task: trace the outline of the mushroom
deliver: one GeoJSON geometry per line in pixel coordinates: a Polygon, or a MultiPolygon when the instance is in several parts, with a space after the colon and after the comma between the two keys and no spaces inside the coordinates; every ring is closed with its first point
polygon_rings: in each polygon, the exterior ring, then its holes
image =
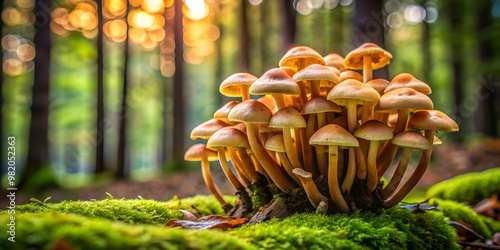
{"type": "Polygon", "coordinates": [[[326,87],[331,88],[335,86],[335,85],[339,83],[339,78],[333,71],[322,65],[318,64],[312,64],[303,69],[299,71],[293,76],[293,80],[300,82],[309,82],[311,90],[311,96],[312,98],[316,97],[320,95],[320,87],[326,87]]]}
{"type": "Polygon", "coordinates": [[[390,53],[381,48],[375,44],[371,43],[365,43],[360,46],[352,51],[345,57],[344,64],[345,68],[350,69],[363,70],[363,83],[367,83],[368,81],[372,79],[372,74],[373,70],[384,67],[385,65],[389,64],[392,57],[390,53]]]}
{"type": "Polygon", "coordinates": [[[214,119],[220,120],[230,125],[235,125],[237,124],[228,120],[228,115],[232,108],[238,104],[240,103],[237,101],[230,101],[217,110],[214,114],[214,119]]]}
{"type": "MultiPolygon", "coordinates": [[[[221,166],[226,176],[231,183],[238,191],[242,200],[247,208],[251,208],[251,201],[245,188],[233,172],[230,167],[226,157],[226,152],[225,148],[234,147],[249,147],[248,142],[245,138],[245,134],[239,130],[231,127],[227,127],[220,130],[214,133],[207,142],[207,148],[212,150],[216,150],[219,160],[221,166]]],[[[237,158],[234,155],[230,157],[233,157],[237,158]]],[[[235,159],[231,158],[233,160],[233,164],[235,159]]],[[[252,182],[257,180],[255,178],[252,182]]]]}
{"type": "Polygon", "coordinates": [[[349,70],[345,70],[340,73],[340,82],[342,82],[346,80],[351,79],[356,80],[362,82],[363,80],[363,76],[357,72],[349,70]]]}
{"type": "Polygon", "coordinates": [[[340,80],[340,73],[339,69],[338,69],[335,67],[331,66],[327,66],[327,68],[334,72],[339,78],[339,82],[340,80]]]}
{"type": "Polygon", "coordinates": [[[231,97],[242,97],[242,101],[250,99],[249,88],[256,79],[257,81],[257,77],[247,73],[237,73],[230,76],[224,80],[221,84],[219,89],[220,93],[226,96],[231,97]]]}
{"type": "MultiPolygon", "coordinates": [[[[389,81],[386,80],[381,78],[376,78],[378,79],[373,79],[367,82],[366,84],[371,87],[375,89],[379,94],[381,96],[383,95],[386,88],[389,84],[389,81]]],[[[368,112],[363,113],[362,115],[366,115],[368,117],[362,117],[362,121],[366,121],[371,119],[375,119],[387,124],[387,121],[389,114],[385,113],[377,113],[373,114],[373,108],[374,107],[370,108],[368,112]]]]}
{"type": "Polygon", "coordinates": [[[338,147],[358,147],[359,144],[356,138],[343,128],[340,125],[330,124],[323,127],[314,133],[310,140],[310,145],[319,145],[328,146],[329,152],[328,183],[330,194],[336,206],[341,212],[348,213],[350,210],[340,190],[339,186],[337,173],[338,161],[338,147]]]}
{"type": "Polygon", "coordinates": [[[289,161],[286,155],[286,151],[284,143],[283,137],[281,134],[277,134],[269,139],[266,143],[265,148],[270,151],[275,152],[277,153],[284,168],[289,175],[293,178],[296,183],[300,185],[301,183],[299,179],[294,175],[292,171],[294,168],[289,161]]]}
{"type": "Polygon", "coordinates": [[[381,191],[381,195],[383,199],[387,199],[396,189],[400,182],[407,168],[412,151],[417,150],[430,150],[432,147],[431,143],[423,136],[419,133],[414,131],[406,131],[395,136],[392,140],[393,144],[403,148],[403,151],[398,165],[393,175],[388,183],[385,188],[381,191]]]}
{"type": "MultiPolygon", "coordinates": [[[[408,122],[408,129],[424,129],[424,135],[432,145],[435,131],[451,132],[455,132],[459,130],[459,128],[455,121],[454,121],[441,111],[432,110],[423,111],[415,112],[410,118],[408,122]]],[[[391,196],[384,202],[384,207],[388,208],[396,205],[414,188],[425,172],[429,163],[432,152],[432,148],[428,150],[423,150],[418,163],[414,171],[408,180],[391,196]]]]}
{"type": "Polygon", "coordinates": [[[218,161],[217,153],[213,151],[206,148],[205,144],[195,144],[188,149],[185,154],[184,159],[187,161],[201,161],[201,166],[203,178],[207,186],[210,191],[216,198],[221,204],[225,211],[229,211],[232,207],[231,205],[224,200],[223,196],[220,191],[215,184],[212,178],[210,170],[209,161],[218,161]]]}
{"type": "Polygon", "coordinates": [[[323,195],[321,194],[313,180],[312,175],[311,173],[306,171],[302,169],[293,169],[293,174],[300,179],[300,180],[305,191],[307,196],[308,196],[309,200],[314,207],[314,208],[318,208],[319,205],[321,201],[327,201],[327,198],[323,195]]]}
{"type": "Polygon", "coordinates": [[[425,83],[417,79],[412,75],[407,73],[402,73],[393,78],[390,83],[386,88],[384,91],[386,93],[399,88],[411,88],[416,90],[417,91],[426,95],[428,95],[432,92],[430,87],[425,83]]]}
{"type": "Polygon", "coordinates": [[[341,72],[345,70],[344,63],[344,58],[338,54],[334,53],[331,53],[324,57],[324,59],[326,66],[332,66],[339,70],[341,72]]]}
{"type": "MultiPolygon", "coordinates": [[[[281,109],[275,113],[272,117],[269,122],[269,127],[281,128],[283,133],[283,137],[286,153],[291,164],[295,168],[303,168],[299,161],[293,145],[291,133],[291,129],[297,128],[301,128],[306,127],[306,123],[305,119],[301,116],[299,112],[293,108],[289,107],[281,109]]],[[[309,170],[315,166],[309,165],[306,170],[309,170]]]]}
{"type": "Polygon", "coordinates": [[[255,100],[249,99],[234,107],[229,114],[229,120],[233,121],[244,122],[247,128],[247,137],[253,153],[266,172],[279,189],[285,192],[292,189],[294,186],[281,171],[279,166],[273,159],[265,149],[262,143],[258,138],[258,130],[257,123],[268,123],[272,115],[271,111],[267,106],[260,102],[255,100]]]}
{"type": "Polygon", "coordinates": [[[369,192],[373,192],[377,185],[379,179],[378,178],[376,162],[377,155],[380,142],[392,139],[394,136],[392,131],[390,127],[385,124],[375,120],[370,120],[362,125],[355,131],[354,136],[359,138],[364,139],[370,142],[369,147],[367,161],[367,172],[368,176],[367,181],[367,187],[369,192]]]}
{"type": "MultiPolygon", "coordinates": [[[[341,108],[333,102],[329,101],[323,96],[318,96],[320,97],[315,97],[310,100],[305,104],[301,113],[304,114],[316,114],[317,119],[318,121],[317,125],[318,129],[319,129],[327,124],[326,117],[326,112],[340,112],[341,108]]],[[[327,164],[326,153],[325,155],[326,150],[324,146],[318,145],[316,147],[316,156],[318,164],[319,173],[326,176],[327,174],[327,164]]],[[[310,115],[309,119],[312,119],[310,115]]]]}
{"type": "MultiPolygon", "coordinates": [[[[384,94],[375,108],[376,112],[398,113],[398,118],[394,132],[394,136],[404,131],[406,126],[408,115],[410,112],[414,112],[418,110],[428,110],[433,109],[433,104],[431,99],[427,96],[411,88],[399,88],[384,94]]],[[[386,172],[392,161],[398,148],[389,141],[384,146],[379,155],[377,165],[379,169],[377,173],[380,178],[386,172]]]]}
{"type": "Polygon", "coordinates": [[[191,132],[190,137],[193,140],[198,139],[196,138],[206,139],[210,138],[215,132],[225,127],[229,126],[230,125],[223,122],[224,121],[214,119],[210,119],[210,120],[203,123],[194,128],[191,132]]]}

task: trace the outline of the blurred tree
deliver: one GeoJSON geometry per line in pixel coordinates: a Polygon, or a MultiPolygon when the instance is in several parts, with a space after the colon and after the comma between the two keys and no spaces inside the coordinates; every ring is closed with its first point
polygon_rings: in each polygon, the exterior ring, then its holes
{"type": "Polygon", "coordinates": [[[97,38],[97,108],[96,131],[96,139],[95,168],[94,173],[98,174],[104,172],[104,88],[103,63],[104,59],[103,52],[103,39],[104,33],[103,28],[104,24],[103,11],[103,0],[96,0],[96,9],[98,21],[98,25],[97,27],[98,31],[97,38]]]}
{"type": "Polygon", "coordinates": [[[268,35],[270,18],[269,11],[270,6],[271,2],[267,1],[263,1],[259,6],[260,10],[260,50],[261,68],[260,72],[263,73],[270,67],[270,51],[268,41],[268,35]]]}
{"type": "MultiPolygon", "coordinates": [[[[424,20],[422,23],[423,23],[422,28],[422,37],[421,39],[422,43],[422,47],[423,57],[422,64],[423,76],[424,76],[422,80],[428,84],[432,88],[432,84],[430,80],[430,74],[432,67],[432,63],[430,55],[430,26],[428,22],[424,20]]],[[[427,6],[428,0],[423,0],[422,5],[424,8],[427,6]]]]}
{"type": "Polygon", "coordinates": [[[48,122],[50,99],[49,95],[50,81],[50,61],[51,41],[50,36],[51,32],[50,27],[50,0],[36,0],[35,5],[35,17],[36,15],[34,38],[34,44],[36,51],[36,55],[34,59],[34,81],[32,89],[31,120],[29,128],[28,151],[26,165],[19,184],[20,187],[24,186],[31,178],[44,168],[48,168],[49,155],[48,151],[49,147],[48,136],[48,122]]]}
{"type": "Polygon", "coordinates": [[[183,86],[184,80],[184,69],[183,48],[184,44],[183,39],[183,11],[182,13],[183,4],[183,0],[174,0],[175,15],[174,22],[175,62],[174,84],[173,89],[173,128],[173,160],[176,165],[181,165],[184,161],[184,157],[183,159],[185,148],[184,149],[185,130],[185,115],[183,86]]]}
{"type": "MultiPolygon", "coordinates": [[[[359,0],[355,2],[355,13],[353,23],[353,28],[354,32],[353,39],[353,46],[356,47],[368,42],[374,43],[383,48],[386,48],[385,43],[385,33],[383,13],[382,8],[383,4],[383,0],[359,0]]],[[[388,67],[384,67],[373,72],[373,78],[381,78],[388,79],[388,67]]]]}
{"type": "Polygon", "coordinates": [[[241,0],[240,7],[240,47],[239,52],[240,50],[239,59],[239,69],[237,69],[241,72],[248,72],[249,66],[249,45],[248,41],[250,37],[249,38],[248,29],[248,23],[247,25],[248,20],[246,12],[247,8],[247,4],[248,0],[241,0]]]}
{"type": "MultiPolygon", "coordinates": [[[[216,107],[221,107],[224,103],[224,96],[220,94],[219,90],[219,86],[223,80],[224,75],[224,62],[223,58],[224,58],[223,52],[222,45],[223,36],[224,32],[223,15],[219,14],[220,15],[214,15],[214,24],[218,27],[219,31],[219,35],[218,39],[214,42],[215,48],[215,59],[214,82],[214,88],[213,86],[216,107]]],[[[221,12],[222,14],[224,5],[219,3],[218,4],[217,8],[220,14],[221,12]]]]}
{"type": "MultiPolygon", "coordinates": [[[[0,143],[0,152],[5,152],[3,151],[4,147],[4,140],[5,142],[3,135],[3,101],[3,93],[4,95],[3,88],[3,69],[0,75],[0,137],[2,140],[0,143]]],[[[4,23],[0,20],[0,39],[3,38],[3,27],[4,23]]],[[[0,167],[3,166],[4,162],[4,154],[0,154],[0,167]]],[[[0,2],[0,13],[3,13],[3,9],[4,1],[0,2]]]]}
{"type": "Polygon", "coordinates": [[[284,12],[282,16],[283,18],[282,31],[283,29],[283,53],[285,53],[290,49],[295,46],[296,21],[296,15],[297,13],[293,6],[293,2],[288,0],[283,0],[282,3],[282,7],[284,12]]]}
{"type": "MultiPolygon", "coordinates": [[[[171,142],[169,139],[171,134],[170,123],[170,119],[171,115],[170,110],[170,102],[172,79],[171,77],[165,77],[162,87],[162,139],[160,142],[160,166],[165,166],[171,156],[171,142]]],[[[164,60],[160,60],[160,66],[162,61],[166,61],[168,56],[170,56],[170,52],[164,51],[164,49],[168,47],[168,43],[169,39],[173,39],[172,34],[169,27],[171,27],[173,23],[168,14],[173,7],[172,6],[166,7],[164,13],[163,13],[165,21],[164,26],[165,36],[160,47],[161,51],[161,56],[164,60]]]]}
{"type": "Polygon", "coordinates": [[[130,5],[127,0],[127,5],[124,18],[126,25],[126,30],[125,28],[126,36],[124,43],[123,82],[120,111],[119,116],[119,137],[117,159],[117,167],[115,177],[120,178],[124,178],[128,176],[128,172],[126,168],[126,162],[127,153],[126,155],[127,139],[127,103],[128,89],[129,81],[128,83],[129,71],[129,58],[130,54],[129,47],[129,37],[128,32],[129,28],[128,17],[130,10],[130,5]]]}

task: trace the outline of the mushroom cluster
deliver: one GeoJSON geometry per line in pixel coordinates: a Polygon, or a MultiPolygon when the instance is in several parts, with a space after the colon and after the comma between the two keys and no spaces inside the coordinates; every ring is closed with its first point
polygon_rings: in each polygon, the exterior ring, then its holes
{"type": "MultiPolygon", "coordinates": [[[[221,94],[231,97],[241,97],[241,102],[230,101],[214,113],[214,118],[194,128],[190,139],[208,139],[207,144],[196,144],[186,151],[185,159],[189,161],[201,161],[203,176],[207,186],[227,211],[231,209],[212,179],[208,162],[218,158],[226,177],[236,189],[241,201],[239,205],[247,214],[269,203],[275,195],[286,196],[292,194],[300,197],[291,200],[308,200],[307,205],[323,213],[351,213],[358,209],[379,210],[397,205],[416,185],[424,173],[429,163],[433,145],[441,143],[434,133],[439,131],[448,132],[458,131],[458,125],[445,114],[433,109],[433,103],[428,96],[432,91],[427,84],[406,73],[399,74],[390,81],[383,79],[372,79],[372,71],[388,65],[393,55],[374,44],[366,43],[350,52],[345,58],[337,54],[330,54],[324,57],[309,47],[301,46],[293,48],[286,53],[279,63],[279,68],[270,69],[259,78],[247,73],[236,73],[224,80],[220,86],[221,94]],[[384,188],[380,180],[393,161],[398,147],[403,149],[398,165],[384,188]],[[402,182],[412,151],[420,151],[420,160],[407,180],[402,182]],[[263,96],[252,100],[250,95],[263,96]],[[362,70],[362,75],[356,72],[351,70],[362,70]]],[[[284,204],[289,208],[301,209],[291,204],[284,204]]]]}

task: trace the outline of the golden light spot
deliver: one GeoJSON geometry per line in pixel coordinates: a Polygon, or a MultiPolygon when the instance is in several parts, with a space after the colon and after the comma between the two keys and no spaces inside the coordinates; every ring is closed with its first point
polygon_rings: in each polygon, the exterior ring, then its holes
{"type": "Polygon", "coordinates": [[[171,77],[175,72],[175,65],[174,61],[165,61],[161,62],[160,68],[162,75],[164,75],[166,77],[171,77]]]}
{"type": "Polygon", "coordinates": [[[154,24],[155,18],[151,15],[144,11],[138,10],[134,10],[129,13],[128,20],[131,26],[135,27],[144,28],[144,29],[148,28],[154,24]]]}
{"type": "Polygon", "coordinates": [[[15,76],[21,74],[23,70],[22,62],[18,60],[13,58],[8,58],[10,59],[5,60],[3,64],[3,69],[4,73],[10,76],[15,76]]]}
{"type": "Polygon", "coordinates": [[[18,0],[16,1],[18,6],[24,9],[28,10],[32,10],[34,6],[35,2],[34,0],[18,0]]]}
{"type": "Polygon", "coordinates": [[[148,35],[151,40],[155,42],[159,42],[163,40],[165,37],[165,33],[163,29],[158,29],[148,32],[148,35]]]}
{"type": "Polygon", "coordinates": [[[137,28],[133,27],[129,29],[129,35],[130,39],[133,43],[140,44],[146,39],[147,34],[145,30],[141,28],[137,28]]]}
{"type": "Polygon", "coordinates": [[[21,42],[16,36],[12,35],[7,35],[3,37],[1,43],[3,48],[7,51],[12,51],[16,50],[21,43],[21,42]]]}
{"type": "Polygon", "coordinates": [[[106,35],[114,41],[119,42],[121,42],[125,40],[127,31],[127,27],[125,21],[122,19],[114,19],[116,20],[109,21],[105,23],[103,28],[106,35]]]}
{"type": "Polygon", "coordinates": [[[34,59],[35,55],[35,51],[34,47],[30,44],[21,44],[17,49],[17,56],[23,61],[30,61],[34,59]]]}
{"type": "Polygon", "coordinates": [[[146,11],[150,13],[155,13],[162,12],[164,8],[164,1],[162,0],[143,0],[142,2],[142,6],[144,9],[146,11]]]}

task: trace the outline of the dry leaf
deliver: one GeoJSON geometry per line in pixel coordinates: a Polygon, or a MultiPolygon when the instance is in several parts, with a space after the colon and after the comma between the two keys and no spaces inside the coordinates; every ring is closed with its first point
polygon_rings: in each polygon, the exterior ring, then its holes
{"type": "Polygon", "coordinates": [[[167,222],[164,226],[174,228],[197,229],[220,229],[233,228],[239,226],[248,222],[248,219],[238,219],[234,217],[228,217],[216,215],[210,215],[201,218],[195,221],[185,220],[171,220],[167,222]]]}

